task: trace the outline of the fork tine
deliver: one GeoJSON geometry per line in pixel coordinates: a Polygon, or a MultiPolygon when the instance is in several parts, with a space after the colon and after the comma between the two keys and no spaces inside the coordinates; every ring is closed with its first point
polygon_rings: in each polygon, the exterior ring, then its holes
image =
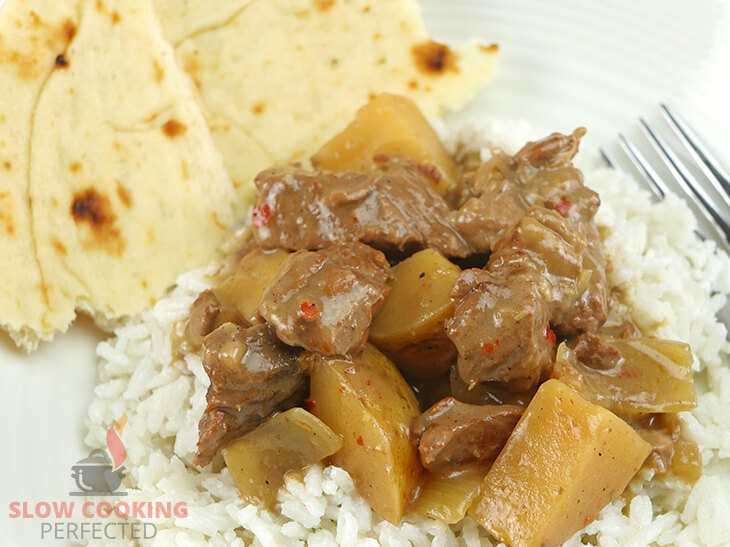
{"type": "Polygon", "coordinates": [[[714,204],[702,187],[692,176],[663,139],[654,132],[643,118],[639,118],[640,124],[643,131],[658,154],[669,170],[680,185],[685,193],[695,204],[701,212],[725,242],[730,241],[730,226],[716,210],[714,204]]]}
{"type": "Polygon", "coordinates": [[[683,119],[665,104],[661,102],[660,107],[663,115],[668,124],[673,130],[708,179],[713,185],[726,204],[730,207],[730,178],[714,157],[702,143],[695,133],[687,124],[683,119]]]}
{"type": "Polygon", "coordinates": [[[621,146],[637,169],[643,176],[648,183],[652,191],[659,199],[663,199],[669,190],[663,181],[645,158],[633,143],[626,138],[623,134],[619,133],[618,135],[621,146]]]}
{"type": "Polygon", "coordinates": [[[609,157],[606,152],[603,148],[599,148],[599,152],[602,158],[608,166],[610,168],[614,170],[615,166],[613,162],[609,157]]]}

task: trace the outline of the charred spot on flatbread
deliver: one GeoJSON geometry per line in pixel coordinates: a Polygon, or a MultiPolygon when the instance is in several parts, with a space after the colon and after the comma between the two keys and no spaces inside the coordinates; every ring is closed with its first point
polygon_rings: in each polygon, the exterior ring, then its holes
{"type": "Polygon", "coordinates": [[[187,126],[183,123],[173,118],[167,121],[162,127],[162,131],[170,138],[174,138],[184,134],[187,130],[187,126]]]}
{"type": "Polygon", "coordinates": [[[66,39],[68,44],[72,41],[75,36],[77,31],[77,27],[74,22],[68,19],[63,22],[62,32],[66,39]]]}
{"type": "Polygon", "coordinates": [[[318,11],[323,12],[327,11],[333,7],[335,3],[335,0],[314,0],[315,7],[318,11]]]}
{"type": "Polygon", "coordinates": [[[56,59],[55,60],[55,66],[58,68],[66,68],[69,66],[69,62],[64,53],[61,54],[57,55],[56,59]]]}
{"type": "Polygon", "coordinates": [[[132,196],[129,190],[122,182],[118,181],[116,186],[117,194],[122,205],[127,208],[131,207],[132,203],[132,196]]]}
{"type": "Polygon", "coordinates": [[[430,40],[427,42],[413,46],[411,50],[416,66],[423,72],[430,75],[440,75],[448,71],[458,72],[458,56],[446,45],[430,40]]]}
{"type": "Polygon", "coordinates": [[[119,256],[124,252],[125,244],[115,223],[117,219],[107,196],[93,188],[89,188],[75,194],[71,207],[71,213],[78,227],[87,226],[86,237],[82,238],[82,245],[93,248],[100,248],[111,254],[119,256]]]}

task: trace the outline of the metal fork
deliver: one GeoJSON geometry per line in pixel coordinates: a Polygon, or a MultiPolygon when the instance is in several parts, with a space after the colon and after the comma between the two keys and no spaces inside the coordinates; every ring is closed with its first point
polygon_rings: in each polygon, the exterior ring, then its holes
{"type": "MultiPolygon", "coordinates": [[[[665,104],[660,104],[661,115],[674,132],[696,165],[715,190],[716,198],[711,197],[700,180],[691,172],[663,137],[643,119],[639,118],[640,128],[685,195],[696,205],[697,209],[707,221],[711,231],[698,229],[698,234],[704,239],[709,237],[715,240],[721,248],[730,253],[730,219],[720,209],[716,201],[724,203],[730,211],[730,177],[719,163],[684,120],[665,104]]],[[[621,147],[641,174],[656,197],[661,200],[669,193],[670,189],[635,144],[619,132],[618,136],[621,147]]],[[[604,159],[612,168],[614,164],[604,150],[600,150],[604,159]]]]}

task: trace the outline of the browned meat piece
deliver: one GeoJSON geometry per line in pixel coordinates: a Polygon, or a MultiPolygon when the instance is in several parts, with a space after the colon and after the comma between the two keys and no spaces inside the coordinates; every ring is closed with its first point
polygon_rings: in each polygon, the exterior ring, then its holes
{"type": "Polygon", "coordinates": [[[452,397],[447,397],[436,404],[423,414],[415,419],[411,427],[411,439],[418,444],[421,461],[424,467],[431,471],[444,474],[466,470],[472,468],[482,470],[496,458],[524,411],[524,407],[512,405],[472,405],[460,402],[452,397]]]}
{"type": "Polygon", "coordinates": [[[335,244],[319,251],[299,251],[288,257],[263,295],[259,310],[262,316],[276,327],[277,336],[285,343],[330,356],[360,353],[365,348],[372,318],[382,306],[391,288],[386,284],[392,274],[383,253],[357,242],[335,244]]]}
{"type": "Polygon", "coordinates": [[[172,345],[175,353],[181,355],[199,350],[205,337],[219,326],[226,322],[232,322],[246,326],[246,322],[235,309],[222,305],[212,290],[205,290],[197,298],[191,307],[187,320],[179,324],[173,333],[172,345]]]}
{"type": "Polygon", "coordinates": [[[501,270],[514,271],[517,266],[521,266],[532,272],[540,285],[540,291],[549,306],[552,322],[569,312],[578,295],[577,291],[582,272],[582,254],[587,242],[571,226],[564,218],[555,212],[541,207],[532,207],[519,220],[497,243],[486,267],[491,272],[498,274],[501,270]]]}
{"type": "Polygon", "coordinates": [[[617,366],[622,357],[621,352],[613,346],[604,342],[600,337],[590,333],[584,333],[572,340],[569,344],[575,352],[578,360],[585,365],[598,370],[610,370],[617,366]]]}
{"type": "Polygon", "coordinates": [[[535,167],[542,168],[557,167],[561,167],[569,163],[578,151],[580,140],[586,133],[585,128],[578,128],[569,136],[558,133],[554,133],[547,137],[538,141],[533,141],[528,143],[517,153],[515,157],[528,162],[535,167]]]}
{"type": "Polygon", "coordinates": [[[381,171],[373,174],[343,173],[314,173],[292,166],[269,169],[259,174],[255,180],[258,198],[253,218],[256,238],[264,248],[319,249],[340,241],[361,241],[386,252],[411,253],[426,247],[435,248],[447,255],[461,257],[470,254],[470,248],[458,232],[445,218],[450,208],[435,189],[427,174],[410,163],[393,160],[383,164],[381,171]]]}
{"type": "Polygon", "coordinates": [[[203,342],[203,364],[211,382],[206,395],[208,405],[199,425],[198,450],[194,459],[195,464],[201,466],[207,465],[221,447],[258,426],[274,412],[288,409],[302,403],[308,391],[307,377],[300,369],[298,363],[299,350],[284,345],[276,338],[273,327],[266,325],[259,325],[246,329],[232,323],[226,323],[208,335],[203,342]]]}
{"type": "Polygon", "coordinates": [[[589,246],[583,254],[582,274],[578,286],[578,297],[570,301],[562,314],[554,316],[555,328],[556,332],[562,336],[569,336],[577,333],[592,332],[597,332],[606,320],[608,313],[608,286],[605,271],[605,262],[601,248],[589,246]]]}
{"type": "Polygon", "coordinates": [[[592,219],[600,204],[597,194],[583,185],[582,173],[570,163],[586,130],[579,128],[570,135],[553,134],[544,140],[528,143],[513,158],[496,149],[491,159],[480,167],[469,182],[472,197],[449,217],[477,252],[494,251],[486,268],[495,273],[501,268],[513,269],[512,262],[534,261],[533,268],[543,278],[537,280],[541,294],[550,302],[549,318],[557,334],[564,336],[585,332],[596,332],[606,319],[608,306],[605,262],[597,229],[592,219]]]}
{"type": "MultiPolygon", "coordinates": [[[[482,253],[491,251],[502,233],[512,225],[522,216],[529,206],[519,189],[513,182],[505,179],[494,179],[490,184],[489,190],[479,197],[473,197],[467,200],[458,210],[451,213],[449,217],[474,249],[482,253]]],[[[477,176],[483,171],[479,169],[477,176]]]]}
{"type": "Polygon", "coordinates": [[[575,225],[556,212],[542,207],[532,206],[510,231],[505,232],[495,247],[486,268],[494,272],[505,266],[510,268],[513,261],[531,261],[535,269],[543,278],[541,291],[550,305],[550,321],[557,333],[566,336],[581,332],[596,332],[606,319],[608,306],[604,263],[599,240],[592,248],[575,225]]]}
{"type": "Polygon", "coordinates": [[[556,210],[574,222],[592,218],[600,205],[600,200],[597,194],[584,186],[581,172],[572,165],[571,161],[585,132],[582,127],[568,136],[556,133],[542,140],[528,143],[513,157],[494,149],[492,157],[477,170],[470,182],[471,198],[448,217],[477,252],[487,252],[493,249],[500,236],[516,222],[533,204],[556,210]]]}
{"type": "Polygon", "coordinates": [[[540,276],[535,273],[529,261],[525,260],[521,263],[514,263],[511,270],[504,268],[497,275],[486,270],[472,269],[463,271],[451,292],[451,297],[457,300],[452,318],[446,325],[448,335],[458,350],[458,373],[470,387],[479,382],[502,382],[515,391],[524,391],[536,384],[551,365],[553,358],[554,338],[549,337],[549,307],[540,290],[540,276]]]}
{"type": "Polygon", "coordinates": [[[556,212],[534,205],[499,239],[487,264],[488,275],[480,274],[478,281],[471,281],[472,274],[463,273],[451,296],[462,299],[457,305],[447,332],[459,351],[458,370],[464,381],[470,385],[484,381],[498,381],[508,383],[515,390],[529,389],[544,375],[552,360],[553,333],[546,333],[548,323],[560,334],[571,334],[582,329],[597,329],[606,317],[605,285],[594,284],[592,293],[590,280],[594,274],[583,269],[587,260],[585,240],[570,222],[556,212]]]}
{"type": "Polygon", "coordinates": [[[566,220],[565,224],[573,229],[560,228],[556,230],[558,236],[573,244],[573,233],[577,233],[584,241],[579,262],[582,275],[578,280],[577,295],[573,298],[560,300],[560,305],[553,310],[552,321],[558,334],[566,336],[582,332],[595,332],[605,321],[607,313],[607,286],[605,274],[605,262],[597,229],[592,220],[600,204],[599,195],[584,186],[581,172],[572,165],[571,161],[585,132],[582,127],[567,136],[556,133],[542,140],[528,143],[513,158],[496,149],[491,159],[479,168],[470,183],[472,198],[467,200],[461,208],[449,217],[477,252],[495,250],[500,240],[531,207],[537,206],[556,211],[566,220]]]}

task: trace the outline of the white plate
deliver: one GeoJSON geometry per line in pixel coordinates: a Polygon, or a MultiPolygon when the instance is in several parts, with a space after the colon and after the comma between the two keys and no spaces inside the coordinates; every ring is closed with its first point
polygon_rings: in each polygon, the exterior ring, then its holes
{"type": "MultiPolygon", "coordinates": [[[[447,117],[457,119],[478,115],[503,118],[521,118],[549,130],[569,131],[580,124],[590,129],[585,146],[603,146],[617,155],[614,143],[617,130],[635,134],[636,117],[642,115],[658,120],[657,102],[665,101],[676,107],[701,134],[716,144],[713,148],[728,167],[730,156],[724,143],[730,143],[730,86],[727,61],[730,57],[730,3],[710,0],[704,2],[619,0],[610,2],[519,0],[420,0],[429,31],[439,40],[456,43],[469,36],[480,37],[485,43],[497,42],[501,48],[500,66],[495,80],[462,112],[447,117]]],[[[5,335],[0,335],[0,385],[4,410],[0,422],[0,494],[3,518],[0,530],[0,546],[41,544],[39,519],[9,519],[8,504],[12,501],[63,501],[74,487],[69,467],[88,452],[82,445],[83,422],[92,394],[95,375],[95,345],[103,335],[86,320],[76,323],[70,330],[28,357],[15,349],[5,335]]]]}

